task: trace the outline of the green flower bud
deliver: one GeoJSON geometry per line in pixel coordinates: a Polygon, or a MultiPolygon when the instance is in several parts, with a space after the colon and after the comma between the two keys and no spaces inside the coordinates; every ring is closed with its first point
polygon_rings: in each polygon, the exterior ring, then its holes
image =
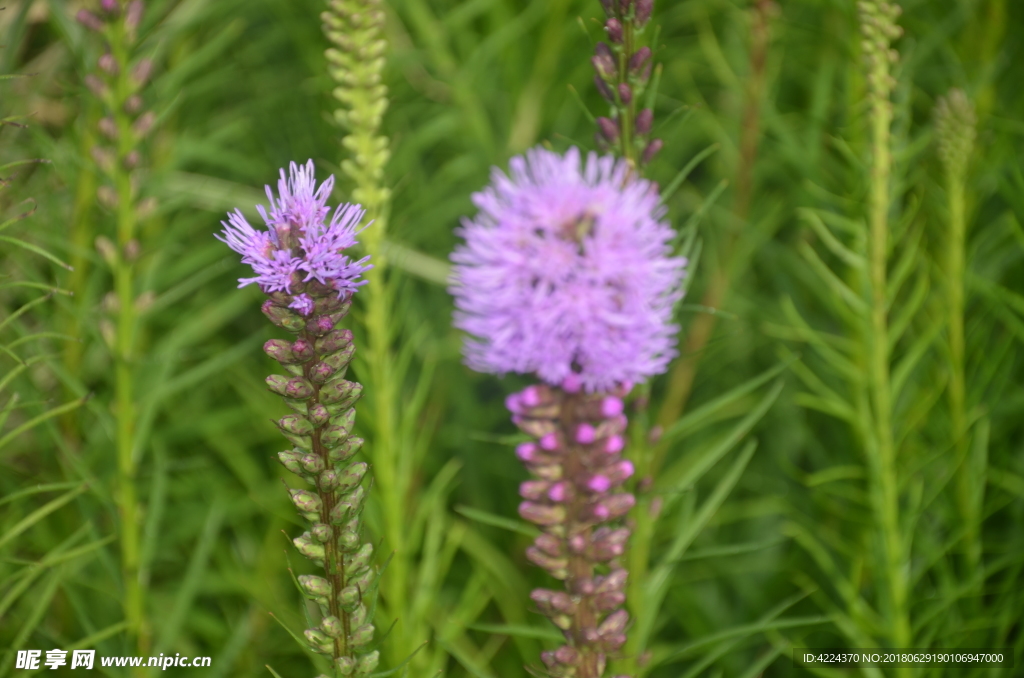
{"type": "Polygon", "coordinates": [[[301,490],[290,489],[291,498],[298,510],[304,513],[317,513],[322,506],[322,502],[319,496],[306,490],[301,490]]]}
{"type": "Polygon", "coordinates": [[[351,330],[345,329],[334,329],[324,336],[317,339],[314,344],[317,352],[321,355],[327,355],[346,348],[352,345],[353,337],[351,330]]]}
{"type": "Polygon", "coordinates": [[[297,332],[301,331],[305,324],[304,319],[290,309],[273,304],[269,299],[263,304],[261,309],[268,319],[277,326],[292,332],[297,332]]]}
{"type": "Polygon", "coordinates": [[[338,375],[342,375],[353,358],[355,351],[355,345],[351,344],[341,350],[322,357],[322,362],[332,367],[338,375]]]}
{"type": "Polygon", "coordinates": [[[351,628],[357,628],[366,622],[368,613],[366,606],[360,602],[350,613],[349,618],[351,628]]]}
{"type": "Polygon", "coordinates": [[[358,462],[351,465],[340,474],[338,486],[339,492],[344,493],[350,490],[361,483],[367,472],[369,465],[365,462],[358,462]]]}
{"type": "Polygon", "coordinates": [[[266,342],[264,346],[264,351],[272,358],[283,364],[287,364],[295,362],[295,357],[291,349],[290,343],[286,341],[278,339],[273,339],[266,342]]]}
{"type": "Polygon", "coordinates": [[[359,517],[355,516],[341,527],[341,533],[339,536],[339,548],[346,553],[350,553],[359,549],[361,544],[359,537],[359,517]]]}
{"type": "Polygon", "coordinates": [[[378,667],[380,655],[378,651],[375,650],[366,654],[359,658],[356,669],[357,675],[367,675],[373,672],[378,667]]]}
{"type": "Polygon", "coordinates": [[[310,418],[315,426],[322,426],[330,419],[331,414],[323,404],[317,403],[309,407],[308,413],[310,418]]]}
{"type": "Polygon", "coordinates": [[[374,582],[376,575],[373,569],[368,569],[360,574],[348,577],[346,583],[349,586],[354,586],[364,593],[368,591],[374,582]]]}
{"type": "Polygon", "coordinates": [[[340,673],[344,676],[352,676],[356,668],[356,662],[352,657],[336,657],[336,663],[340,673]]]}
{"type": "Polygon", "coordinates": [[[348,381],[341,379],[332,382],[321,389],[320,396],[321,402],[328,406],[332,413],[337,414],[350,407],[355,403],[362,394],[363,386],[357,382],[348,381]]]}
{"type": "Polygon", "coordinates": [[[362,596],[360,590],[355,586],[347,586],[338,593],[338,602],[341,607],[347,611],[355,609],[360,603],[362,596]]]}
{"type": "Polygon", "coordinates": [[[303,454],[300,461],[304,470],[310,474],[314,474],[318,473],[324,469],[325,465],[322,457],[314,452],[309,452],[304,454],[303,454]]]}
{"type": "Polygon", "coordinates": [[[333,642],[323,633],[316,629],[308,629],[304,631],[304,635],[311,647],[315,652],[328,654],[333,653],[333,642]]]}
{"type": "Polygon", "coordinates": [[[282,430],[282,435],[297,448],[304,451],[310,451],[312,448],[312,438],[308,435],[299,435],[287,432],[282,430]]]}
{"type": "Polygon", "coordinates": [[[345,566],[346,572],[355,575],[359,574],[370,565],[373,552],[373,545],[369,543],[365,543],[360,549],[350,556],[345,558],[345,566]]]}
{"type": "Polygon", "coordinates": [[[283,432],[303,436],[307,436],[311,434],[314,428],[311,422],[307,419],[297,414],[287,415],[276,422],[278,426],[283,432]]]}
{"type": "Polygon", "coordinates": [[[364,441],[361,437],[357,437],[353,436],[348,438],[345,442],[333,448],[329,452],[329,456],[332,461],[343,462],[348,460],[358,453],[364,441]]]}
{"type": "Polygon", "coordinates": [[[328,491],[334,490],[338,487],[340,476],[339,472],[334,469],[328,469],[318,476],[318,483],[321,490],[328,491]]]}
{"type": "Polygon", "coordinates": [[[294,539],[293,543],[297,549],[302,555],[318,564],[322,564],[325,557],[325,547],[313,541],[309,532],[305,532],[299,537],[294,539]]]}
{"type": "Polygon", "coordinates": [[[336,525],[344,523],[361,512],[365,496],[365,491],[362,486],[357,486],[349,495],[335,505],[331,512],[331,522],[336,525]]]}
{"type": "Polygon", "coordinates": [[[316,541],[322,543],[327,543],[333,534],[333,529],[329,525],[319,522],[311,527],[311,534],[316,541]]]}
{"type": "Polygon", "coordinates": [[[287,450],[278,453],[278,459],[285,468],[292,472],[300,475],[303,473],[303,469],[300,465],[301,453],[294,450],[287,450]]]}
{"type": "Polygon", "coordinates": [[[349,644],[352,646],[357,648],[366,646],[373,640],[374,627],[370,624],[364,624],[353,631],[349,637],[349,644]]]}
{"type": "Polygon", "coordinates": [[[299,575],[298,580],[300,585],[307,594],[315,598],[325,598],[331,596],[332,588],[330,582],[325,578],[313,575],[299,575]]]}
{"type": "Polygon", "coordinates": [[[344,629],[342,621],[335,616],[328,616],[321,620],[320,627],[326,635],[332,638],[341,638],[344,634],[344,629]]]}

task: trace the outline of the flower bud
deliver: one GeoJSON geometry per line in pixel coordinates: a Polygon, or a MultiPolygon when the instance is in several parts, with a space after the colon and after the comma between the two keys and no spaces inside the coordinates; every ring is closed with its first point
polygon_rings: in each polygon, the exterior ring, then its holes
{"type": "Polygon", "coordinates": [[[290,414],[275,422],[282,431],[296,435],[303,436],[307,436],[311,434],[313,430],[313,426],[306,418],[296,414],[290,414]]]}
{"type": "Polygon", "coordinates": [[[612,51],[606,43],[599,42],[595,49],[595,54],[591,60],[597,74],[600,78],[607,81],[613,79],[616,75],[616,63],[614,55],[612,51]]]}
{"type": "Polygon", "coordinates": [[[598,494],[602,494],[612,487],[612,481],[605,475],[601,474],[597,474],[589,477],[585,482],[585,486],[588,491],[598,494]]]}
{"type": "Polygon", "coordinates": [[[361,594],[358,588],[350,585],[342,589],[338,596],[339,605],[345,610],[350,611],[358,605],[361,599],[361,594]]]}
{"type": "Polygon", "coordinates": [[[139,112],[142,107],[142,100],[140,96],[136,94],[132,94],[125,102],[124,107],[125,112],[133,115],[139,112]]]}
{"type": "Polygon", "coordinates": [[[285,397],[297,400],[305,400],[311,397],[314,392],[314,387],[308,381],[301,377],[288,378],[280,375],[271,375],[265,379],[269,389],[270,390],[285,397]]]}
{"type": "Polygon", "coordinates": [[[603,450],[608,454],[616,454],[622,451],[625,446],[625,439],[620,435],[613,435],[607,439],[603,450]]]}
{"type": "Polygon", "coordinates": [[[364,624],[352,632],[348,639],[350,645],[358,648],[369,644],[373,640],[374,627],[370,624],[364,624]]]}
{"type": "Polygon", "coordinates": [[[375,650],[360,657],[357,664],[356,671],[358,675],[366,675],[371,673],[378,667],[380,655],[379,651],[375,650]]]}
{"type": "Polygon", "coordinates": [[[347,584],[354,586],[359,590],[365,593],[370,589],[374,582],[376,575],[372,569],[366,569],[366,570],[353,576],[348,576],[347,584]]]}
{"type": "Polygon", "coordinates": [[[624,591],[628,578],[628,572],[620,568],[612,571],[606,576],[598,578],[599,580],[593,592],[600,594],[615,591],[624,591]]]}
{"type": "Polygon", "coordinates": [[[551,464],[549,465],[538,465],[532,466],[531,471],[539,478],[544,480],[555,481],[561,479],[563,475],[563,467],[559,464],[551,464]]]}
{"type": "Polygon", "coordinates": [[[513,421],[523,432],[532,437],[542,439],[554,433],[555,429],[555,424],[551,419],[543,418],[529,418],[514,416],[513,421]]]}
{"type": "Polygon", "coordinates": [[[576,442],[583,444],[589,444],[594,442],[596,438],[596,431],[594,427],[587,423],[582,423],[577,428],[575,435],[576,442]]]}
{"type": "Polygon", "coordinates": [[[103,31],[104,23],[98,16],[87,10],[83,9],[78,11],[75,18],[81,24],[88,29],[97,32],[103,31]]]}
{"type": "Polygon", "coordinates": [[[354,674],[356,665],[356,660],[350,657],[341,656],[343,657],[337,657],[335,661],[339,672],[343,676],[350,676],[354,674]]]}
{"type": "Polygon", "coordinates": [[[313,541],[309,532],[305,532],[300,537],[293,539],[293,543],[299,552],[307,558],[316,562],[322,562],[325,557],[325,547],[322,545],[313,541]]]}
{"type": "Polygon", "coordinates": [[[346,572],[352,575],[357,575],[370,566],[373,553],[373,545],[369,543],[365,543],[359,550],[349,557],[345,557],[345,564],[346,572]]]}
{"type": "Polygon", "coordinates": [[[278,459],[283,466],[290,471],[297,474],[303,474],[303,469],[300,465],[300,459],[302,456],[300,453],[293,450],[278,452],[278,459]]]}
{"type": "Polygon", "coordinates": [[[542,480],[529,480],[521,483],[519,487],[519,494],[524,499],[532,501],[541,501],[551,486],[550,482],[542,480]]]}
{"type": "Polygon", "coordinates": [[[341,638],[344,634],[344,628],[340,619],[334,616],[327,616],[322,619],[320,623],[320,627],[326,635],[332,638],[341,638]]]}
{"type": "Polygon", "coordinates": [[[626,597],[623,592],[615,591],[598,594],[592,599],[592,603],[595,609],[599,611],[611,611],[620,607],[625,603],[626,597]]]}
{"type": "Polygon", "coordinates": [[[623,41],[623,27],[621,22],[616,18],[610,18],[605,25],[605,29],[612,43],[617,44],[621,44],[623,41]]]}
{"type": "Polygon", "coordinates": [[[272,339],[265,343],[263,349],[271,358],[283,364],[288,364],[296,362],[288,341],[277,339],[272,339]]]}
{"type": "Polygon", "coordinates": [[[152,71],[153,63],[151,59],[141,59],[135,66],[132,71],[132,78],[138,86],[144,85],[149,78],[152,71]]]}
{"type": "MultiPolygon", "coordinates": [[[[653,125],[653,113],[651,109],[645,108],[638,113],[636,119],[636,130],[639,135],[644,136],[650,133],[653,125]]],[[[619,411],[613,414],[620,414],[622,410],[620,409],[619,411]]],[[[619,401],[621,405],[621,399],[615,398],[614,399],[619,401]]],[[[612,399],[610,396],[608,399],[612,399]]],[[[613,415],[605,415],[609,416],[613,415]]]]}
{"type": "Polygon", "coordinates": [[[660,139],[653,139],[644,149],[642,156],[642,162],[646,164],[650,163],[657,154],[663,147],[663,141],[660,139]]]}
{"type": "Polygon", "coordinates": [[[316,355],[314,349],[306,340],[298,339],[290,345],[291,350],[294,357],[295,362],[303,363],[308,361],[316,355]]]}
{"type": "Polygon", "coordinates": [[[344,328],[339,330],[333,330],[327,334],[315,340],[315,346],[317,351],[322,354],[328,354],[346,348],[352,344],[353,336],[352,331],[344,328]]]}
{"type": "Polygon", "coordinates": [[[598,516],[598,509],[603,509],[600,513],[605,516],[601,520],[613,520],[628,513],[631,508],[635,505],[635,497],[629,493],[621,493],[603,498],[594,509],[594,514],[598,516]]]}
{"type": "Polygon", "coordinates": [[[317,362],[310,371],[310,380],[315,384],[320,385],[325,383],[331,379],[335,373],[335,369],[323,362],[317,362]]]}
{"type": "Polygon", "coordinates": [[[325,653],[330,653],[333,649],[333,644],[329,638],[324,633],[317,629],[308,629],[303,632],[305,637],[312,647],[314,651],[325,653]]]}
{"type": "Polygon", "coordinates": [[[290,309],[276,305],[269,300],[266,300],[261,307],[261,310],[273,324],[289,331],[297,332],[301,330],[302,326],[302,319],[290,309]]]}
{"type": "Polygon", "coordinates": [[[311,534],[314,539],[315,540],[320,543],[327,543],[333,535],[333,531],[330,525],[322,523],[315,523],[311,529],[311,534]]]}
{"type": "Polygon", "coordinates": [[[118,65],[116,60],[112,54],[108,52],[99,57],[97,64],[100,69],[106,73],[113,75],[118,72],[118,65]]]}
{"type": "Polygon", "coordinates": [[[314,452],[309,452],[302,455],[301,460],[302,467],[307,473],[316,474],[324,470],[325,464],[321,456],[314,452]]]}
{"type": "Polygon", "coordinates": [[[569,549],[572,553],[577,554],[583,553],[587,545],[587,540],[585,536],[581,534],[573,534],[568,540],[569,549]]]}
{"type": "Polygon", "coordinates": [[[554,451],[558,450],[560,446],[557,434],[552,431],[540,436],[539,443],[540,448],[546,451],[554,451]]]}
{"type": "Polygon", "coordinates": [[[607,117],[597,117],[596,122],[601,135],[606,139],[608,143],[613,144],[618,140],[619,132],[617,123],[607,117]]]}
{"type": "Polygon", "coordinates": [[[594,75],[594,85],[604,99],[609,102],[614,103],[615,101],[615,95],[604,79],[599,75],[594,75]]]}
{"type": "Polygon", "coordinates": [[[99,146],[95,146],[90,149],[93,158],[97,165],[104,171],[108,173],[112,172],[114,165],[114,156],[113,152],[106,148],[99,146]]]}
{"type": "Polygon", "coordinates": [[[85,76],[84,81],[86,85],[95,96],[102,99],[109,93],[109,88],[102,80],[93,74],[89,74],[85,76]]]}
{"type": "Polygon", "coordinates": [[[320,403],[316,403],[309,407],[309,416],[315,426],[321,426],[329,420],[330,414],[325,406],[320,403]]]}
{"type": "Polygon", "coordinates": [[[107,116],[99,120],[98,127],[103,135],[112,141],[118,138],[118,132],[115,121],[111,117],[107,116]]]}
{"type": "Polygon", "coordinates": [[[141,0],[134,0],[128,4],[125,14],[125,26],[130,31],[134,31],[137,29],[141,22],[143,10],[143,4],[141,0]]]}
{"type": "Polygon", "coordinates": [[[354,424],[355,414],[355,409],[349,409],[343,414],[331,419],[332,425],[325,429],[321,436],[321,441],[324,445],[331,446],[335,446],[344,442],[349,436],[354,424]]]}
{"type": "Polygon", "coordinates": [[[323,491],[332,491],[336,489],[339,483],[340,475],[337,470],[330,468],[322,472],[318,478],[318,486],[323,491]]]}
{"type": "Polygon", "coordinates": [[[643,46],[629,59],[628,66],[630,75],[636,76],[640,75],[651,58],[652,52],[649,47],[643,46]]]}
{"type": "Polygon", "coordinates": [[[142,138],[146,136],[152,128],[156,120],[156,115],[151,111],[147,111],[140,116],[135,122],[132,127],[133,130],[138,137],[142,138]]]}
{"type": "Polygon", "coordinates": [[[298,580],[301,587],[307,594],[315,598],[324,598],[330,596],[332,591],[330,582],[325,578],[313,575],[299,575],[298,580]]]}
{"type": "Polygon", "coordinates": [[[367,472],[369,467],[366,462],[358,462],[351,465],[339,474],[338,492],[345,493],[360,484],[367,472]]]}
{"type": "Polygon", "coordinates": [[[299,511],[305,513],[318,513],[322,506],[322,502],[319,496],[306,490],[301,490],[292,489],[290,491],[291,499],[299,511]]]}
{"type": "Polygon", "coordinates": [[[650,20],[653,10],[654,0],[636,0],[636,7],[634,17],[635,22],[638,27],[644,26],[650,20]]]}
{"type": "Polygon", "coordinates": [[[562,540],[548,533],[542,533],[535,538],[534,543],[535,546],[549,555],[559,557],[563,555],[563,547],[562,540]]]}
{"type": "Polygon", "coordinates": [[[320,401],[326,405],[332,406],[330,408],[336,412],[352,406],[362,395],[363,387],[360,383],[343,380],[336,380],[323,387],[320,392],[320,401]]]}
{"type": "Polygon", "coordinates": [[[342,462],[346,461],[353,457],[360,449],[364,441],[362,438],[353,436],[348,438],[345,442],[338,446],[333,448],[329,452],[330,460],[342,462]]]}
{"type": "Polygon", "coordinates": [[[520,516],[526,520],[542,526],[546,526],[555,525],[564,522],[566,515],[565,507],[559,506],[547,506],[540,504],[529,502],[522,502],[518,508],[520,516]]]}
{"type": "Polygon", "coordinates": [[[624,631],[629,619],[628,611],[621,609],[610,614],[597,628],[598,634],[603,637],[607,637],[620,634],[624,631]]]}
{"type": "Polygon", "coordinates": [[[345,498],[337,503],[333,508],[331,512],[331,522],[336,525],[340,525],[361,512],[365,496],[365,491],[362,486],[359,486],[345,498]]]}
{"type": "Polygon", "coordinates": [[[617,89],[620,101],[624,104],[628,105],[632,102],[633,96],[632,90],[627,83],[620,83],[617,89]]]}
{"type": "Polygon", "coordinates": [[[557,503],[564,503],[571,500],[574,495],[572,486],[568,482],[560,481],[553,484],[548,491],[547,496],[550,501],[557,503]]]}

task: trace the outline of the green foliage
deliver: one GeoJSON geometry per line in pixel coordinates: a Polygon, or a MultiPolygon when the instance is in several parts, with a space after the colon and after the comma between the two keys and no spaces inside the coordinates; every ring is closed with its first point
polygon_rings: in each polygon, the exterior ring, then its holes
{"type": "MultiPolygon", "coordinates": [[[[657,3],[649,37],[659,64],[654,133],[666,146],[644,174],[664,186],[666,207],[694,264],[679,316],[684,344],[674,372],[638,391],[629,411],[640,494],[630,552],[630,646],[615,668],[649,676],[792,676],[792,647],[869,647],[896,642],[891,582],[903,578],[909,643],[921,647],[1013,647],[1024,658],[1024,456],[1024,399],[1015,386],[1024,381],[1024,88],[1020,87],[1024,6],[1008,0],[907,1],[892,94],[891,179],[880,184],[889,206],[871,215],[873,137],[857,12],[851,1],[689,0],[657,3]],[[938,150],[954,133],[932,111],[953,86],[975,109],[977,134],[962,166],[951,172],[938,150]],[[889,470],[877,463],[878,403],[872,364],[889,372],[892,459],[889,470]],[[871,224],[885,222],[884,289],[872,283],[871,224]],[[886,341],[871,320],[883,296],[886,341]],[[899,535],[892,554],[880,536],[899,535]]],[[[309,625],[292,577],[314,573],[286,539],[301,532],[275,456],[283,448],[274,421],[287,413],[261,381],[274,367],[258,348],[272,336],[253,288],[234,289],[244,269],[213,235],[228,208],[250,216],[280,166],[313,157],[321,179],[334,171],[343,201],[363,175],[342,169],[350,126],[339,129],[319,0],[150,0],[135,51],[156,63],[144,100],[157,116],[140,188],[158,207],[138,228],[140,252],[132,289],[136,319],[134,483],[139,499],[137,562],[151,652],[212,656],[211,676],[314,675],[330,670],[288,634],[309,625]]],[[[390,0],[384,8],[386,111],[373,138],[387,137],[391,156],[375,186],[391,190],[386,230],[365,248],[385,260],[375,301],[360,300],[352,314],[359,347],[351,372],[366,388],[356,428],[393,482],[374,482],[366,510],[366,539],[381,542],[381,603],[375,611],[384,675],[524,676],[557,636],[529,606],[529,589],[550,584],[522,555],[531,531],[515,518],[520,468],[503,399],[521,380],[473,374],[461,364],[445,283],[454,230],[492,166],[537,143],[590,146],[594,115],[606,115],[588,58],[602,34],[600,2],[588,0],[390,0]]],[[[10,1],[0,15],[0,71],[34,76],[0,81],[4,114],[26,114],[27,130],[0,129],[0,177],[17,176],[0,198],[0,482],[0,677],[13,673],[13,649],[94,647],[101,656],[137,654],[126,630],[118,500],[116,369],[98,320],[117,312],[107,294],[114,281],[96,237],[114,238],[112,214],[96,200],[101,177],[91,157],[103,113],[82,84],[102,48],[72,17],[79,3],[10,1]]],[[[1012,675],[1010,671],[931,669],[908,675],[1012,675]]]]}

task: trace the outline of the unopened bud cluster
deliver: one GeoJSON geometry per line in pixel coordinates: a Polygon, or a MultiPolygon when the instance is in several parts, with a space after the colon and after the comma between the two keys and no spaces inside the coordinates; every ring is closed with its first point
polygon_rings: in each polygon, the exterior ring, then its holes
{"type": "Polygon", "coordinates": [[[653,54],[648,46],[636,46],[636,40],[650,20],[653,9],[653,0],[601,0],[608,18],[604,27],[609,41],[598,43],[591,61],[596,73],[594,82],[601,95],[611,106],[611,117],[598,117],[596,139],[600,150],[619,147],[625,157],[635,160],[638,156],[641,164],[648,164],[662,148],[663,142],[659,139],[652,139],[653,110],[642,107],[642,99],[650,79],[653,66],[653,54]]]}
{"type": "Polygon", "coordinates": [[[276,325],[297,335],[296,341],[270,340],[263,346],[266,353],[281,364],[288,375],[272,375],[265,380],[270,390],[280,395],[294,412],[275,422],[294,447],[278,454],[281,464],[307,481],[309,489],[290,489],[291,500],[311,527],[293,541],[300,553],[324,569],[324,576],[303,575],[298,578],[303,591],[319,605],[322,617],[318,625],[303,632],[312,650],[332,657],[340,676],[363,676],[372,673],[378,665],[379,652],[369,649],[375,635],[369,609],[376,578],[372,545],[361,541],[361,516],[366,496],[364,479],[369,469],[367,463],[353,460],[364,442],[351,434],[355,420],[354,405],[362,393],[362,385],[344,379],[355,349],[351,331],[337,327],[351,306],[351,292],[340,297],[333,287],[313,281],[303,289],[310,306],[306,314],[294,308],[294,296],[282,291],[271,293],[261,310],[276,325]]]}
{"type": "Polygon", "coordinates": [[[624,388],[614,393],[582,393],[578,379],[571,376],[560,388],[537,384],[509,397],[507,403],[517,426],[534,440],[520,444],[515,452],[534,477],[521,485],[520,515],[543,530],[526,552],[529,560],[566,584],[564,591],[537,589],[530,595],[537,606],[565,634],[566,644],[541,656],[551,676],[598,678],[604,674],[608,656],[617,652],[625,644],[628,615],[624,608],[627,573],[619,561],[631,531],[618,522],[635,504],[634,496],[620,488],[635,472],[632,463],[622,458],[627,420],[623,413],[624,388]]]}
{"type": "Polygon", "coordinates": [[[976,136],[976,115],[973,104],[963,90],[954,88],[944,97],[940,98],[935,111],[935,121],[938,144],[938,153],[946,171],[950,176],[962,177],[966,171],[976,136]]]}
{"type": "Polygon", "coordinates": [[[903,35],[902,28],[895,22],[903,11],[899,5],[883,0],[860,0],[857,4],[859,14],[862,37],[862,51],[868,67],[868,81],[872,94],[879,99],[887,100],[896,83],[889,70],[898,62],[899,53],[891,47],[891,43],[903,35]]]}
{"type": "Polygon", "coordinates": [[[333,93],[342,106],[333,113],[336,121],[349,132],[342,141],[349,158],[342,162],[342,169],[355,185],[352,194],[354,201],[361,204],[373,216],[388,198],[389,190],[381,185],[389,153],[387,138],[378,134],[388,103],[386,85],[382,83],[385,60],[386,43],[383,38],[384,13],[382,0],[328,0],[329,9],[321,14],[326,35],[334,46],[326,51],[329,72],[337,85],[333,93]]]}
{"type": "MultiPolygon", "coordinates": [[[[100,143],[91,149],[92,158],[113,184],[100,187],[96,196],[104,206],[114,210],[123,201],[134,203],[137,197],[139,180],[137,171],[140,161],[139,147],[152,129],[156,118],[153,112],[144,108],[141,92],[151,76],[153,65],[149,58],[133,59],[133,52],[144,8],[142,0],[124,3],[114,0],[102,0],[98,13],[83,9],[75,15],[78,22],[104,39],[104,53],[98,58],[95,71],[85,77],[85,84],[103,105],[105,114],[98,123],[100,143]]],[[[139,212],[150,212],[154,207],[148,203],[140,206],[139,212]]]]}

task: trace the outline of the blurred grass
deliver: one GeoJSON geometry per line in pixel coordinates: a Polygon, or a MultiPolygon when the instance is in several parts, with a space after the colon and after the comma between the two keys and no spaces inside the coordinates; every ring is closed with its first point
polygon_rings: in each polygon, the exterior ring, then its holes
{"type": "MultiPolygon", "coordinates": [[[[664,461],[636,516],[638,532],[648,530],[650,553],[632,553],[636,591],[653,592],[632,631],[651,655],[626,658],[650,676],[791,676],[791,646],[847,646],[873,624],[869,610],[847,625],[848,600],[877,592],[867,558],[864,467],[855,433],[800,394],[802,380],[855,340],[835,314],[839,304],[809,270],[808,246],[830,267],[844,263],[812,215],[840,234],[864,214],[868,158],[865,95],[854,4],[843,0],[790,0],[773,19],[765,60],[756,156],[742,153],[752,49],[750,4],[736,0],[659,2],[657,58],[664,66],[655,113],[666,147],[648,174],[665,186],[700,153],[716,143],[667,203],[680,229],[697,212],[702,255],[680,314],[684,337],[704,312],[699,306],[719,270],[730,284],[714,330],[693,360],[698,365],[681,422],[667,426],[656,451],[664,461]],[[745,172],[750,176],[749,206],[736,195],[745,172]]],[[[147,100],[160,116],[144,186],[160,203],[142,238],[142,290],[152,293],[138,374],[142,574],[157,651],[213,656],[212,676],[312,675],[311,660],[268,613],[299,631],[305,617],[287,572],[289,540],[299,528],[272,457],[282,443],[270,419],[281,411],[261,381],[274,368],[258,348],[271,335],[252,289],[234,290],[243,268],[212,235],[227,208],[251,208],[287,161],[314,158],[322,178],[340,162],[317,0],[152,0],[140,48],[159,63],[147,100]]],[[[529,537],[501,522],[515,516],[516,486],[525,476],[512,454],[503,396],[519,382],[474,374],[462,366],[443,279],[454,227],[493,166],[535,143],[590,146],[591,122],[568,85],[595,114],[602,106],[590,83],[589,49],[601,35],[599,3],[579,0],[393,0],[387,9],[389,111],[384,124],[394,152],[386,174],[394,192],[389,228],[395,342],[408,364],[394,390],[410,416],[403,434],[415,447],[409,514],[411,619],[398,619],[418,653],[415,675],[522,676],[552,635],[526,597],[544,578],[521,555],[529,537]]],[[[910,615],[916,639],[935,646],[1013,646],[1024,661],[1024,427],[1020,347],[1024,337],[1024,92],[1016,65],[1024,61],[1024,5],[1003,0],[906,1],[894,131],[901,224],[921,242],[906,265],[910,294],[926,280],[907,336],[922,338],[944,313],[939,296],[947,218],[941,169],[931,144],[933,103],[952,86],[963,87],[979,109],[979,139],[966,185],[965,369],[973,454],[986,463],[978,493],[982,568],[966,574],[953,479],[960,472],[949,436],[941,325],[908,381],[903,422],[914,431],[900,460],[907,531],[912,534],[910,615]]],[[[81,82],[99,54],[72,17],[81,2],[8,2],[0,17],[0,71],[34,76],[0,82],[0,115],[24,114],[29,128],[0,134],[0,162],[45,157],[53,164],[24,166],[0,203],[7,216],[34,195],[37,212],[7,231],[75,265],[69,274],[33,252],[3,244],[1,272],[24,282],[76,291],[33,307],[4,327],[3,345],[42,332],[73,334],[80,344],[39,335],[22,371],[8,354],[0,360],[21,400],[0,428],[4,436],[56,405],[94,394],[87,404],[13,437],[0,452],[0,675],[10,675],[14,649],[70,647],[84,640],[101,654],[133,654],[124,641],[114,484],[111,362],[96,325],[110,281],[93,240],[110,229],[111,216],[94,203],[96,180],[88,154],[96,119],[81,82]]],[[[1,288],[4,320],[40,290],[1,288]]],[[[637,422],[659,412],[668,382],[660,378],[637,422]]],[[[378,506],[367,513],[372,536],[384,534],[378,506]]]]}

